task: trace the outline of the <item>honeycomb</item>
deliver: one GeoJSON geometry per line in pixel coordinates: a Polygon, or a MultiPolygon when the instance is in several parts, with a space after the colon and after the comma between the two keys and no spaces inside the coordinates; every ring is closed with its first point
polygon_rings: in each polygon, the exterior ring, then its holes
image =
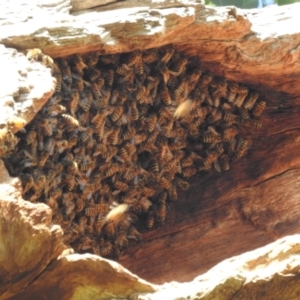
{"type": "Polygon", "coordinates": [[[141,220],[146,228],[150,229],[165,222],[169,202],[178,200],[177,189],[188,190],[189,178],[200,172],[214,171],[221,172],[229,170],[231,163],[244,155],[250,144],[242,133],[244,128],[258,129],[263,125],[259,119],[266,105],[257,92],[241,84],[214,77],[202,71],[200,59],[196,57],[188,57],[176,49],[173,44],[164,47],[113,55],[101,55],[97,52],[54,60],[35,49],[28,53],[28,59],[37,60],[50,67],[57,82],[55,93],[32,121],[17,136],[18,142],[13,153],[3,155],[3,159],[11,175],[20,177],[23,189],[22,194],[26,201],[47,203],[53,212],[53,223],[60,224],[64,232],[64,241],[78,252],[89,252],[108,257],[117,257],[132,242],[138,242],[143,238],[136,227],[136,221],[141,220]]]}

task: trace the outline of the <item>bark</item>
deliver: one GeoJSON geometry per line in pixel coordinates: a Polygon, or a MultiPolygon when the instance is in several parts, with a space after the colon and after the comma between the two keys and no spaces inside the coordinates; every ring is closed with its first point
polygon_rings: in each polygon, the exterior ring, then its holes
{"type": "Polygon", "coordinates": [[[299,232],[299,198],[298,193],[300,160],[298,156],[299,136],[298,116],[300,108],[298,77],[300,72],[299,67],[300,35],[297,24],[300,4],[281,7],[272,7],[260,10],[240,10],[233,7],[217,8],[204,7],[202,3],[173,1],[160,2],[144,1],[140,8],[135,1],[117,2],[91,10],[77,11],[74,1],[73,15],[67,13],[72,8],[69,1],[54,2],[49,5],[23,4],[21,12],[16,12],[11,5],[0,4],[0,10],[6,12],[7,17],[0,20],[0,43],[21,50],[38,47],[51,57],[56,57],[99,50],[104,54],[131,51],[138,48],[145,49],[173,43],[188,55],[200,55],[203,69],[219,76],[248,85],[260,92],[267,101],[267,107],[262,118],[264,128],[251,133],[252,145],[244,157],[234,162],[227,173],[201,173],[191,180],[192,187],[189,191],[180,194],[180,200],[170,204],[165,225],[143,232],[143,241],[127,250],[120,262],[131,271],[154,283],[161,283],[172,280],[185,281],[192,279],[224,259],[267,244],[281,237],[299,232]],[[126,8],[122,15],[119,7],[126,8]]]}

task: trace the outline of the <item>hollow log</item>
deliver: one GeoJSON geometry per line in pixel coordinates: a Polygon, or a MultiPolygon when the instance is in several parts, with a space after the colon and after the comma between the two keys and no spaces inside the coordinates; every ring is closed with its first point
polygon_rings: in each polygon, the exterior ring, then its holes
{"type": "MultiPolygon", "coordinates": [[[[299,4],[282,7],[273,6],[265,9],[242,10],[231,7],[217,8],[205,7],[202,2],[182,1],[161,2],[143,1],[143,6],[139,6],[136,1],[115,2],[91,9],[79,7],[69,1],[48,1],[48,4],[24,3],[22,15],[14,10],[12,5],[0,4],[0,9],[7,17],[0,20],[0,44],[22,51],[29,48],[39,48],[52,57],[60,57],[76,53],[99,51],[103,54],[127,52],[137,49],[146,49],[172,43],[185,54],[199,56],[204,70],[232,81],[237,81],[257,90],[267,103],[267,107],[262,117],[263,128],[252,132],[250,148],[241,159],[234,161],[229,171],[220,173],[213,171],[206,173],[202,172],[190,179],[191,187],[188,191],[180,192],[178,201],[170,203],[165,224],[146,231],[141,223],[143,241],[127,249],[120,258],[121,264],[142,278],[158,284],[174,280],[182,282],[190,280],[227,258],[265,245],[287,235],[299,233],[299,198],[298,193],[300,160],[297,154],[299,143],[298,115],[300,108],[298,77],[300,73],[299,64],[299,54],[300,34],[297,30],[299,4]]],[[[27,112],[26,122],[33,118],[27,112]]],[[[51,91],[42,97],[50,97],[51,91]]]]}

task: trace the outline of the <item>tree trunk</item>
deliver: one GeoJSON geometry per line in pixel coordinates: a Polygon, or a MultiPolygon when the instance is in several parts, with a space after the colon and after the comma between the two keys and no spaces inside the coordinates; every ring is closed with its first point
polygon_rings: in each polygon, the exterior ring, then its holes
{"type": "Polygon", "coordinates": [[[204,71],[244,84],[258,91],[268,104],[262,116],[263,128],[244,132],[250,141],[251,147],[242,158],[233,162],[227,172],[202,172],[190,179],[191,187],[188,191],[180,193],[178,201],[169,204],[165,224],[146,231],[141,223],[143,241],[127,249],[120,259],[122,265],[146,280],[159,284],[168,281],[188,281],[226,258],[263,246],[281,237],[299,232],[300,216],[298,189],[300,172],[300,160],[297,154],[299,143],[298,115],[300,108],[298,77],[300,73],[299,65],[300,41],[298,14],[300,4],[281,7],[274,6],[259,10],[240,10],[233,7],[215,8],[205,7],[202,3],[173,1],[160,3],[145,0],[142,7],[135,1],[115,2],[101,7],[80,11],[79,1],[75,1],[71,15],[67,12],[72,8],[70,1],[53,1],[52,5],[23,4],[22,16],[10,5],[0,4],[0,10],[7,12],[7,19],[1,19],[0,41],[3,45],[21,50],[38,47],[50,56],[57,57],[99,50],[104,54],[128,52],[137,49],[143,50],[172,43],[187,55],[200,57],[204,71]],[[126,12],[121,16],[119,9],[126,7],[126,12]]]}

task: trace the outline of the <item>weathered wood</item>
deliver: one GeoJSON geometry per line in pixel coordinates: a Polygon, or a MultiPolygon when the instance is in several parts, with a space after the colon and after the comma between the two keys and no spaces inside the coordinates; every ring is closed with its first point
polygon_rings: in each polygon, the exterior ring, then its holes
{"type": "Polygon", "coordinates": [[[110,5],[115,11],[95,12],[91,11],[77,12],[75,16],[55,11],[66,12],[70,9],[66,2],[54,2],[47,11],[39,6],[26,4],[21,16],[9,6],[2,10],[5,4],[0,4],[0,10],[7,13],[7,17],[0,20],[0,43],[23,50],[27,48],[39,47],[54,57],[99,50],[104,54],[130,51],[139,48],[145,49],[173,43],[188,55],[200,55],[204,69],[232,80],[242,82],[260,90],[267,100],[268,106],[263,117],[264,128],[255,132],[251,148],[243,158],[235,162],[228,174],[200,174],[191,180],[192,188],[186,193],[181,193],[179,202],[170,204],[165,225],[143,233],[144,239],[141,243],[128,249],[121,259],[121,263],[144,278],[156,283],[173,280],[186,281],[205,271],[223,259],[266,244],[282,236],[298,232],[299,222],[299,213],[297,192],[300,160],[297,155],[299,144],[298,114],[300,110],[299,85],[297,81],[300,71],[297,64],[299,53],[300,34],[297,28],[299,4],[284,7],[274,7],[262,10],[243,11],[233,8],[204,8],[201,3],[177,2],[171,7],[172,2],[154,3],[146,2],[148,6],[130,8],[134,1],[130,2],[125,10],[121,10],[118,2],[110,5]],[[120,20],[120,14],[125,18],[120,20]],[[270,24],[270,15],[273,19],[270,24]]]}

